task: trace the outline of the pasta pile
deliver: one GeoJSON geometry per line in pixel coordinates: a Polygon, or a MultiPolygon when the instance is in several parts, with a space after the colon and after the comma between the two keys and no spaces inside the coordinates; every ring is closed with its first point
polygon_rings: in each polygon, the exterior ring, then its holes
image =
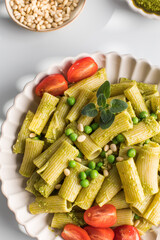
{"type": "Polygon", "coordinates": [[[81,112],[84,106],[89,103],[97,103],[96,92],[101,85],[107,80],[105,68],[101,68],[96,74],[73,85],[69,89],[65,91],[65,95],[57,98],[47,93],[44,94],[35,113],[28,111],[20,130],[17,140],[13,148],[14,153],[19,153],[24,154],[22,163],[19,171],[22,176],[29,178],[27,182],[26,190],[30,192],[36,196],[35,202],[31,203],[28,210],[33,214],[46,213],[55,213],[51,225],[54,228],[62,229],[68,223],[84,226],[83,215],[84,211],[94,205],[102,206],[107,203],[112,204],[117,208],[117,222],[115,226],[127,224],[136,226],[142,236],[153,225],[158,225],[160,222],[160,195],[158,169],[160,170],[159,160],[160,152],[160,97],[156,85],[141,83],[131,80],[125,78],[121,78],[119,83],[111,85],[111,96],[107,101],[108,105],[112,99],[120,99],[127,102],[128,108],[124,111],[116,115],[113,123],[108,129],[102,129],[99,127],[90,134],[83,133],[76,127],[80,124],[84,127],[98,121],[99,115],[95,118],[82,115],[81,112]],[[89,179],[89,185],[83,188],[80,184],[79,173],[89,171],[88,165],[91,160],[97,164],[99,171],[98,177],[89,179]],[[79,136],[83,135],[83,141],[72,141],[65,133],[66,129],[71,129],[79,136]],[[73,96],[76,100],[75,104],[71,107],[67,102],[67,98],[73,96]],[[116,157],[112,164],[107,162],[109,151],[116,157]],[[70,160],[76,161],[76,165],[72,168],[67,167],[70,160]],[[116,142],[119,134],[122,136],[122,141],[116,142]],[[115,151],[109,150],[110,146],[116,145],[115,151]],[[103,174],[104,172],[108,170],[108,174],[103,174]]]}

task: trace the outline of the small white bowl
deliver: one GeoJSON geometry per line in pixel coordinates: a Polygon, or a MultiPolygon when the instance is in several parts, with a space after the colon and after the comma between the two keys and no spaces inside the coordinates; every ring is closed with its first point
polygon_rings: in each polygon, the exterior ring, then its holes
{"type": "Polygon", "coordinates": [[[143,9],[136,6],[134,4],[132,0],[126,0],[126,1],[130,7],[131,9],[147,18],[152,19],[160,20],[160,16],[153,13],[149,13],[144,10],[143,9]]]}
{"type": "Polygon", "coordinates": [[[71,14],[70,18],[61,25],[55,28],[46,29],[42,30],[33,29],[29,27],[18,21],[15,17],[13,13],[13,10],[10,5],[10,0],[5,0],[5,4],[9,15],[15,23],[24,28],[31,31],[40,32],[45,32],[54,31],[62,28],[66,26],[72,22],[78,17],[82,10],[86,2],[86,0],[80,0],[77,7],[71,12],[71,14]]]}
{"type": "MultiPolygon", "coordinates": [[[[6,197],[8,202],[8,206],[14,213],[18,223],[24,226],[26,233],[30,236],[39,240],[62,240],[59,233],[55,231],[54,232],[50,231],[48,226],[51,222],[52,215],[45,214],[33,215],[28,211],[28,205],[32,202],[34,198],[29,192],[25,191],[25,180],[18,172],[22,157],[23,156],[13,154],[12,149],[13,144],[17,138],[17,134],[26,113],[29,109],[33,111],[35,110],[37,106],[36,101],[37,99],[34,92],[35,86],[47,75],[56,73],[60,73],[66,76],[68,70],[72,63],[81,58],[89,56],[95,60],[99,68],[105,67],[109,81],[112,83],[116,83],[120,77],[124,77],[136,80],[139,82],[152,83],[158,84],[158,88],[160,91],[160,68],[155,66],[150,65],[147,61],[142,59],[138,60],[130,55],[121,55],[114,53],[102,54],[103,53],[88,54],[82,54],[75,57],[70,57],[66,58],[59,64],[55,64],[50,67],[44,72],[39,73],[35,78],[35,79],[27,84],[22,92],[16,96],[13,106],[9,110],[5,121],[2,127],[2,133],[0,139],[0,178],[2,182],[2,192],[6,197]]],[[[145,240],[155,240],[155,232],[149,232],[140,239],[145,240]]],[[[160,228],[156,228],[158,232],[160,228]]]]}

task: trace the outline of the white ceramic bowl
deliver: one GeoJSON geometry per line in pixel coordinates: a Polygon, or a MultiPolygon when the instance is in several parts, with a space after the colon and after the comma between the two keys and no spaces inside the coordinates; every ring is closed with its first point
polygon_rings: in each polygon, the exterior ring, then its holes
{"type": "Polygon", "coordinates": [[[41,30],[33,29],[29,27],[18,21],[15,17],[13,13],[13,11],[10,5],[10,0],[5,0],[6,7],[9,15],[15,23],[24,28],[31,31],[45,32],[54,31],[62,28],[66,26],[76,19],[79,15],[83,8],[85,4],[86,0],[80,0],[77,7],[71,12],[71,14],[70,18],[61,25],[56,28],[53,28],[41,30]]]}
{"type": "Polygon", "coordinates": [[[147,18],[152,19],[160,20],[160,16],[153,13],[148,13],[142,9],[135,6],[132,0],[126,0],[126,1],[131,8],[131,9],[147,18]]]}
{"type": "MultiPolygon", "coordinates": [[[[103,53],[97,53],[93,54],[81,54],[74,58],[70,57],[65,59],[60,65],[52,65],[46,72],[42,72],[37,75],[35,79],[27,84],[22,92],[16,96],[13,106],[9,110],[5,121],[2,127],[2,134],[0,140],[0,176],[2,183],[2,191],[8,201],[8,207],[14,212],[16,219],[19,224],[23,225],[29,235],[40,240],[46,240],[61,239],[60,237],[56,237],[57,232],[51,232],[48,227],[52,216],[45,214],[36,215],[36,216],[30,214],[28,210],[28,205],[34,200],[31,194],[25,191],[25,180],[18,172],[21,156],[12,153],[12,146],[17,136],[17,133],[21,125],[23,119],[28,109],[35,110],[37,103],[37,99],[34,93],[34,88],[41,80],[45,75],[56,73],[63,73],[66,77],[67,70],[74,61],[85,56],[90,56],[94,58],[100,68],[105,66],[106,68],[108,78],[111,83],[116,83],[119,77],[125,77],[130,79],[134,79],[138,81],[158,84],[160,91],[160,68],[151,65],[146,61],[141,59],[137,60],[133,57],[129,55],[119,55],[116,53],[101,54],[103,53]]],[[[155,240],[156,236],[154,232],[148,233],[142,238],[145,240],[155,240]]]]}

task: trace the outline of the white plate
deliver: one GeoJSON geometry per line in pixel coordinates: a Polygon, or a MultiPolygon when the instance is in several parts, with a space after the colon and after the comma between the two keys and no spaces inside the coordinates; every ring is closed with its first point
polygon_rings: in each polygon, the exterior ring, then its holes
{"type": "MultiPolygon", "coordinates": [[[[32,81],[27,84],[22,92],[15,99],[14,104],[7,113],[7,117],[2,127],[2,134],[0,140],[0,175],[2,183],[2,191],[8,200],[8,206],[15,214],[17,222],[25,227],[26,231],[30,236],[38,239],[39,240],[46,240],[60,239],[60,237],[57,238],[57,232],[51,232],[48,227],[48,226],[52,217],[47,214],[31,215],[28,210],[28,206],[33,200],[32,195],[24,190],[25,184],[25,180],[18,172],[21,156],[12,153],[12,146],[17,136],[17,133],[22,123],[24,116],[28,110],[28,109],[35,110],[38,100],[34,93],[34,88],[45,75],[56,73],[61,73],[65,75],[70,65],[77,59],[87,56],[93,57],[100,67],[106,67],[107,74],[108,78],[111,83],[116,83],[119,77],[125,77],[143,82],[159,84],[159,91],[160,87],[159,81],[160,77],[160,68],[150,65],[146,60],[137,60],[133,57],[129,55],[119,55],[116,53],[101,54],[103,53],[96,53],[94,54],[81,54],[74,58],[65,58],[61,64],[51,66],[46,72],[42,72],[32,81]]],[[[148,240],[155,240],[157,235],[154,231],[153,233],[148,233],[141,239],[148,240]]]]}

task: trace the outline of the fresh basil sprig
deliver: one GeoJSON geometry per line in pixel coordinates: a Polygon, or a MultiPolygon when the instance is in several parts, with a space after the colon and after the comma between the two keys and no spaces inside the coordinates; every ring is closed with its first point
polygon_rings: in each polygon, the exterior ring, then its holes
{"type": "Polygon", "coordinates": [[[114,99],[109,103],[111,104],[107,104],[107,98],[111,97],[110,96],[110,85],[109,81],[105,81],[100,87],[97,92],[96,97],[97,95],[97,103],[98,107],[96,109],[96,105],[94,103],[90,103],[85,106],[82,110],[82,115],[85,115],[91,117],[96,117],[100,112],[100,122],[99,124],[102,129],[106,129],[110,127],[114,121],[115,117],[115,114],[119,113],[125,110],[128,106],[129,105],[125,102],[119,99],[114,99]]]}

